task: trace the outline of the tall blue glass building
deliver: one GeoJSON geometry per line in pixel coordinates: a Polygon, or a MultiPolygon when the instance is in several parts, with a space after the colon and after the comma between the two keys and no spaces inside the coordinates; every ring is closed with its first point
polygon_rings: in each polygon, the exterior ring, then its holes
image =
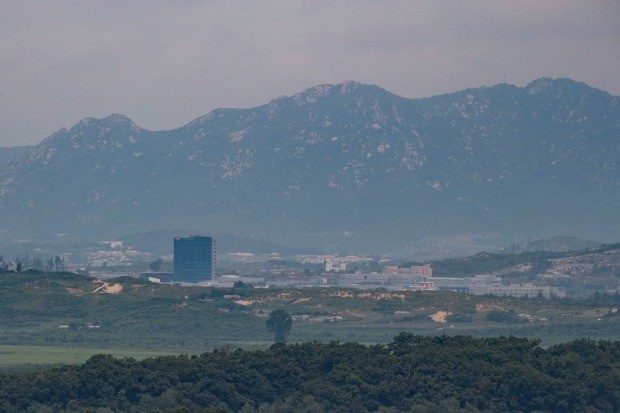
{"type": "Polygon", "coordinates": [[[191,236],[187,237],[174,237],[174,281],[195,282],[204,281],[213,279],[215,272],[216,255],[215,240],[213,237],[201,236],[191,236]]]}

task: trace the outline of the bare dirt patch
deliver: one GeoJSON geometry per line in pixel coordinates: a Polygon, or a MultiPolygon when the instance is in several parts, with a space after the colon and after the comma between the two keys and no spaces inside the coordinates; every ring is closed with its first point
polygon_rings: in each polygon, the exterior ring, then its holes
{"type": "Polygon", "coordinates": [[[65,288],[66,290],[69,294],[74,295],[78,295],[83,293],[83,290],[78,288],[66,287],[65,288]]]}
{"type": "Polygon", "coordinates": [[[120,284],[114,284],[110,285],[108,284],[104,286],[103,291],[104,293],[113,294],[117,294],[123,291],[123,286],[120,284]]]}
{"type": "Polygon", "coordinates": [[[447,322],[446,318],[453,313],[450,312],[442,311],[438,311],[435,313],[428,316],[435,322],[440,323],[445,323],[447,322]]]}
{"type": "Polygon", "coordinates": [[[123,286],[120,284],[110,284],[106,282],[102,282],[102,285],[96,288],[92,293],[96,293],[101,291],[101,292],[109,294],[117,294],[123,291],[123,286]]]}

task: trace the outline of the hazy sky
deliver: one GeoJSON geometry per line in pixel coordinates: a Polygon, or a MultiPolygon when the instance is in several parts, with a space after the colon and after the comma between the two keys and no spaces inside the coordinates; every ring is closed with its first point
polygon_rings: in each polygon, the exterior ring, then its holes
{"type": "Polygon", "coordinates": [[[291,95],[314,85],[352,80],[375,84],[404,97],[423,97],[506,81],[521,87],[538,77],[569,77],[620,96],[620,1],[519,0],[511,1],[390,1],[360,0],[174,1],[170,0],[128,1],[5,1],[0,2],[0,146],[35,144],[62,127],[71,127],[84,117],[104,117],[113,113],[124,113],[145,129],[158,130],[176,128],[219,107],[254,107],[282,95],[291,95]]]}

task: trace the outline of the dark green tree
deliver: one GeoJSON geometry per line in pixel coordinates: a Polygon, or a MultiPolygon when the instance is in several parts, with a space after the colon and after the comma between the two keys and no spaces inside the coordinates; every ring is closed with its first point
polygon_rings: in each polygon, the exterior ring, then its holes
{"type": "Polygon", "coordinates": [[[276,343],[282,343],[286,345],[287,337],[292,327],[292,318],[285,310],[279,309],[271,312],[266,324],[268,331],[274,334],[274,338],[276,343]]]}

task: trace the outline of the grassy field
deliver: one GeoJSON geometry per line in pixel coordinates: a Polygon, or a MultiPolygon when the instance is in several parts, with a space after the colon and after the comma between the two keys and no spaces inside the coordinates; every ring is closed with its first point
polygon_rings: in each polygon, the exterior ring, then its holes
{"type": "Polygon", "coordinates": [[[43,346],[1,345],[0,346],[0,369],[10,367],[30,365],[53,365],[76,364],[82,363],[95,354],[111,354],[117,357],[128,357],[139,359],[163,355],[168,353],[161,352],[143,351],[132,349],[108,349],[65,347],[43,346]]]}
{"type": "Polygon", "coordinates": [[[0,354],[0,366],[30,363],[79,363],[95,353],[109,353],[121,356],[140,357],[157,354],[197,354],[223,347],[259,349],[268,347],[274,340],[265,327],[266,316],[274,309],[285,309],[295,320],[289,339],[294,342],[331,341],[371,343],[387,343],[401,331],[427,335],[454,334],[481,336],[511,335],[541,339],[544,346],[583,337],[620,341],[620,317],[603,317],[610,309],[608,305],[582,301],[480,297],[448,292],[399,292],[350,290],[333,288],[287,290],[242,288],[222,289],[160,285],[133,279],[114,280],[108,285],[74,274],[3,274],[0,278],[0,354]],[[487,320],[489,313],[494,311],[528,314],[530,322],[495,322],[487,320]]]}

